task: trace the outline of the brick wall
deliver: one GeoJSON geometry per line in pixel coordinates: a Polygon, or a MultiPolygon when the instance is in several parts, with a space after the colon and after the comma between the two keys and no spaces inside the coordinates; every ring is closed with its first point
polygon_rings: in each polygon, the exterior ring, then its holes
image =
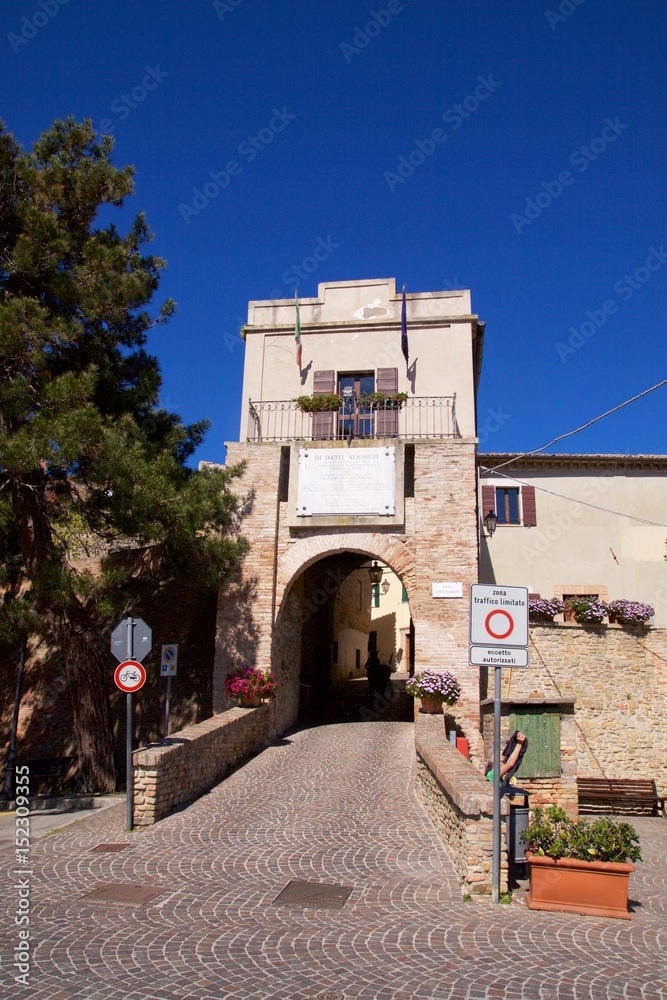
{"type": "MultiPolygon", "coordinates": [[[[295,718],[293,700],[304,651],[298,639],[298,608],[292,595],[297,582],[313,564],[338,554],[356,553],[385,561],[398,575],[406,587],[415,628],[415,669],[450,669],[459,678],[464,693],[457,711],[461,726],[474,744],[479,728],[479,669],[468,666],[468,604],[470,584],[478,580],[475,450],[473,441],[453,439],[417,442],[415,446],[415,497],[406,501],[404,527],[358,524],[352,516],[337,526],[289,527],[287,504],[278,502],[280,444],[229,443],[228,464],[244,460],[248,465],[239,486],[253,498],[241,528],[250,545],[239,579],[221,595],[218,609],[212,709],[218,713],[227,707],[223,686],[226,673],[245,662],[283,672],[283,684],[279,687],[277,712],[287,725],[295,718]],[[463,583],[462,599],[433,599],[430,585],[436,581],[454,581],[463,583]],[[289,699],[289,707],[283,706],[283,696],[289,699]],[[298,677],[287,678],[290,671],[298,677]]],[[[305,626],[317,619],[312,593],[305,589],[301,597],[305,626]]]]}
{"type": "MultiPolygon", "coordinates": [[[[475,894],[489,894],[492,890],[492,852],[493,796],[492,786],[476,768],[447,741],[443,716],[420,714],[415,719],[415,735],[417,759],[416,793],[426,812],[448,849],[464,892],[475,894]]],[[[501,892],[507,891],[507,854],[503,836],[501,843],[501,892]]],[[[504,816],[508,808],[506,801],[501,801],[501,810],[504,816]]]]}
{"type": "Polygon", "coordinates": [[[271,705],[265,704],[255,709],[233,708],[196,725],[188,727],[158,743],[134,752],[133,757],[135,779],[134,821],[137,826],[150,825],[167,816],[175,807],[196,797],[227,774],[230,768],[244,759],[260,744],[270,728],[271,705]]]}

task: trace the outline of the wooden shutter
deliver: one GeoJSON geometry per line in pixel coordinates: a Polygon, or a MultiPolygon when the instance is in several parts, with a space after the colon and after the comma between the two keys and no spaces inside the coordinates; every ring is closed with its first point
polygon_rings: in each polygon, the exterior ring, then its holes
{"type": "Polygon", "coordinates": [[[536,526],[536,507],[535,488],[532,486],[521,486],[522,516],[522,522],[524,526],[536,526]]]}
{"type": "MultiPolygon", "coordinates": [[[[312,417],[312,435],[314,440],[328,440],[333,439],[334,419],[335,414],[331,412],[313,412],[312,417]]],[[[335,370],[314,371],[313,394],[320,395],[335,392],[335,370]]]]}
{"type": "Polygon", "coordinates": [[[492,485],[482,484],[482,506],[481,517],[482,522],[487,515],[491,510],[495,515],[496,511],[495,496],[495,487],[492,485]]]}
{"type": "MultiPolygon", "coordinates": [[[[399,411],[395,409],[385,409],[379,408],[376,412],[376,437],[398,437],[398,423],[399,411]]],[[[398,368],[378,368],[376,372],[376,392],[394,396],[398,391],[398,368]]]]}
{"type": "Polygon", "coordinates": [[[512,733],[516,730],[523,732],[528,739],[528,747],[516,774],[516,778],[549,777],[561,776],[560,755],[560,714],[558,708],[546,706],[520,706],[510,714],[509,725],[512,733]]]}

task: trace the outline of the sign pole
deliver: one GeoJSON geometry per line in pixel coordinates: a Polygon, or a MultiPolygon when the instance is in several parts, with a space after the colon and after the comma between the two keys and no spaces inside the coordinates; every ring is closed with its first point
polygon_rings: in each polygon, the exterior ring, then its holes
{"type": "MultiPolygon", "coordinates": [[[[126,696],[127,701],[126,708],[126,829],[131,832],[133,828],[133,779],[132,752],[133,718],[132,694],[128,692],[126,696]]],[[[127,659],[132,661],[134,652],[133,632],[134,628],[134,619],[128,617],[126,621],[127,627],[127,659]]]]}
{"type": "Polygon", "coordinates": [[[494,775],[493,788],[493,819],[492,842],[492,903],[497,904],[500,900],[500,869],[501,847],[501,821],[500,808],[501,798],[500,794],[501,786],[500,736],[501,724],[501,666],[494,666],[494,721],[493,744],[493,771],[494,775]]]}
{"type": "Polygon", "coordinates": [[[171,678],[170,674],[167,679],[166,701],[165,708],[165,739],[169,733],[169,724],[170,702],[171,678]]]}

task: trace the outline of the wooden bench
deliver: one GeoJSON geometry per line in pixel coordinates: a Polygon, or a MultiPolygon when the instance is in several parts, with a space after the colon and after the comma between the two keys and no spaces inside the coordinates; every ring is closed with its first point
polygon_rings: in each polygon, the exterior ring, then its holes
{"type": "Polygon", "coordinates": [[[577,777],[579,812],[600,812],[624,813],[648,810],[650,815],[657,815],[660,810],[665,814],[665,797],[657,794],[655,781],[651,779],[623,779],[577,777]]]}
{"type": "Polygon", "coordinates": [[[30,782],[31,792],[34,791],[33,782],[49,779],[53,779],[53,784],[60,790],[62,782],[70,768],[74,758],[69,757],[61,757],[30,759],[24,760],[18,763],[16,766],[27,765],[30,773],[30,782]]]}

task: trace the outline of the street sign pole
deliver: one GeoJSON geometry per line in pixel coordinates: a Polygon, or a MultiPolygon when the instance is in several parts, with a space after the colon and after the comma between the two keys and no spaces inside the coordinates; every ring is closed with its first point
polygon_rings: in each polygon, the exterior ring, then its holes
{"type": "Polygon", "coordinates": [[[492,864],[492,903],[500,903],[501,859],[501,787],[502,783],[501,766],[501,668],[528,667],[528,588],[500,585],[472,584],[470,592],[470,612],[469,663],[494,669],[493,786],[492,864]]]}
{"type": "Polygon", "coordinates": [[[132,675],[125,683],[122,677],[116,680],[118,687],[126,692],[126,827],[129,832],[133,829],[133,767],[132,756],[133,734],[133,715],[132,690],[139,690],[145,681],[146,675],[141,663],[152,647],[152,629],[140,618],[129,617],[122,620],[111,633],[111,652],[121,663],[121,667],[130,666],[132,675]],[[131,665],[121,661],[132,661],[131,665]]]}
{"type": "MultiPolygon", "coordinates": [[[[132,693],[128,692],[126,696],[126,814],[126,829],[131,832],[133,828],[133,803],[134,797],[132,756],[133,714],[132,693]]],[[[126,622],[127,629],[126,658],[131,661],[134,657],[134,621],[131,617],[126,622]]]]}
{"type": "Polygon", "coordinates": [[[169,722],[170,702],[171,680],[171,675],[169,675],[167,679],[166,699],[165,710],[165,739],[169,734],[169,722]]]}
{"type": "Polygon", "coordinates": [[[500,749],[501,737],[501,667],[497,665],[494,669],[494,715],[493,752],[494,769],[493,796],[492,860],[492,903],[500,903],[500,870],[501,848],[501,822],[500,809],[501,797],[500,793],[501,787],[500,749]]]}

